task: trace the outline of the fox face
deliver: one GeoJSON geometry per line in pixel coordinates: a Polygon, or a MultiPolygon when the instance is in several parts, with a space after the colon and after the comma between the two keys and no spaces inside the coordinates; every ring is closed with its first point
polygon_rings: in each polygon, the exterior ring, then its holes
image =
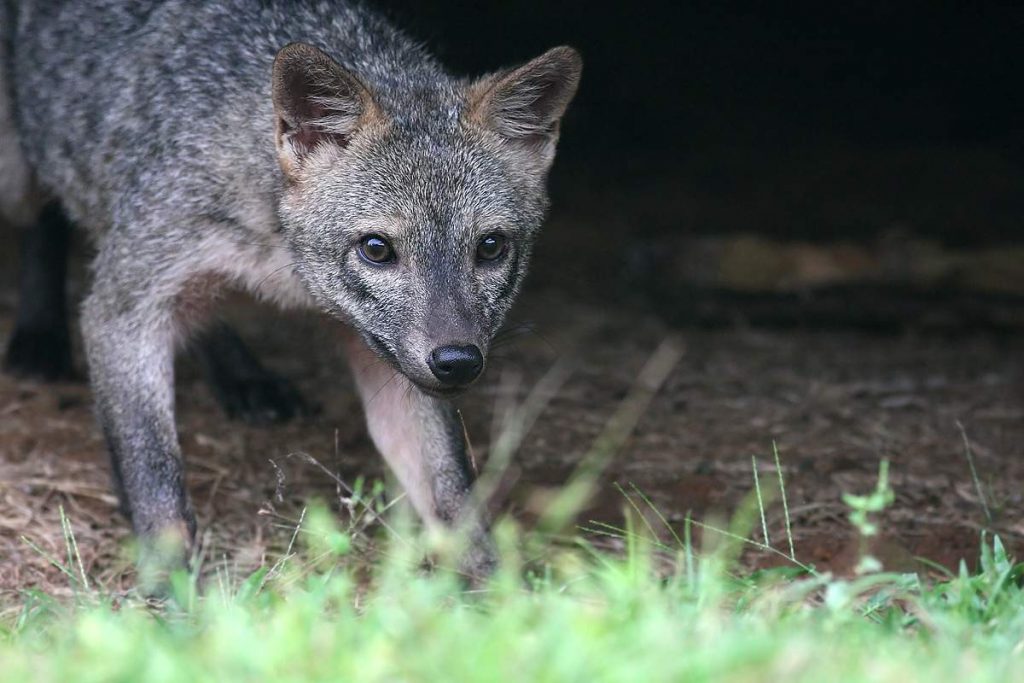
{"type": "Polygon", "coordinates": [[[558,135],[558,124],[578,85],[582,61],[571,48],[557,48],[518,68],[468,83],[439,79],[405,88],[391,87],[376,92],[315,47],[296,43],[283,48],[274,62],[273,87],[278,158],[286,180],[279,210],[284,233],[295,255],[298,275],[320,307],[350,323],[372,349],[428,394],[449,395],[464,389],[483,372],[489,344],[513,301],[529,260],[531,244],[547,210],[546,181],[558,135]]]}

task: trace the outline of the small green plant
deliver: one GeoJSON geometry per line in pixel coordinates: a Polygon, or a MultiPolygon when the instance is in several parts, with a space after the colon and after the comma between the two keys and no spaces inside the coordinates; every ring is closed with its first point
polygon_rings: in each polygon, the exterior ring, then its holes
{"type": "Polygon", "coordinates": [[[856,574],[867,574],[877,572],[882,569],[881,563],[869,552],[870,539],[879,534],[879,526],[873,517],[891,505],[895,499],[895,494],[889,484],[889,464],[887,460],[882,460],[879,466],[879,475],[875,490],[866,495],[843,493],[842,500],[850,508],[849,519],[858,531],[860,544],[860,559],[855,569],[856,574]]]}

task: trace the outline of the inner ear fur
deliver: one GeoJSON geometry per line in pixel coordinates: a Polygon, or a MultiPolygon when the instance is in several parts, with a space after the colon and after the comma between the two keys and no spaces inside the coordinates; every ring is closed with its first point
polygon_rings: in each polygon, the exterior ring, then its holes
{"type": "Polygon", "coordinates": [[[553,141],[557,136],[559,122],[577,90],[582,70],[582,59],[579,53],[571,47],[561,46],[552,49],[519,67],[486,77],[471,85],[468,92],[468,111],[470,119],[479,125],[490,128],[509,140],[526,142],[553,141]]]}
{"type": "Polygon", "coordinates": [[[327,144],[343,148],[347,147],[351,136],[379,115],[379,110],[369,89],[353,74],[316,47],[302,43],[291,43],[280,50],[275,59],[272,72],[272,97],[276,119],[276,142],[282,167],[288,175],[292,175],[305,158],[320,145],[327,144]]]}

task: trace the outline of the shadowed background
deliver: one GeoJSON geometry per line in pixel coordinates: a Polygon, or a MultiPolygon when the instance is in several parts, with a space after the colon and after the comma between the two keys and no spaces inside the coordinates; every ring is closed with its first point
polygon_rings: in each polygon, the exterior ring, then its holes
{"type": "MultiPolygon", "coordinates": [[[[938,305],[921,301],[922,292],[1024,294],[1024,251],[1013,249],[1024,237],[1024,95],[1018,80],[1024,61],[1024,6],[1012,3],[816,3],[674,2],[614,3],[561,2],[477,3],[452,0],[417,4],[385,2],[396,21],[427,42],[454,71],[473,74],[525,60],[551,46],[566,43],[579,47],[585,58],[584,84],[567,117],[553,179],[553,225],[544,239],[554,246],[538,250],[537,278],[553,277],[568,288],[581,278],[590,281],[577,291],[605,283],[602,297],[652,290],[689,297],[692,287],[757,292],[865,284],[887,288],[898,283],[899,315],[938,305]]],[[[834,308],[870,306],[877,298],[845,293],[838,302],[821,301],[821,322],[838,322],[834,308]]],[[[771,323],[773,316],[747,310],[764,304],[730,300],[723,304],[771,323]]],[[[950,306],[991,306],[989,296],[950,306]]],[[[792,306],[782,301],[779,320],[790,320],[792,306]]],[[[1017,316],[1003,312],[982,315],[987,320],[1017,316]]]]}
{"type": "MultiPolygon", "coordinates": [[[[568,117],[555,180],[564,184],[581,173],[601,190],[642,191],[646,185],[675,179],[677,191],[721,193],[751,181],[741,164],[756,163],[777,171],[757,179],[771,185],[794,164],[817,156],[825,173],[845,160],[814,151],[857,147],[867,152],[962,149],[965,154],[987,151],[1007,165],[990,169],[1015,173],[1017,185],[997,177],[978,178],[978,184],[998,184],[1007,190],[1000,200],[985,206],[962,194],[963,212],[974,211],[973,230],[962,220],[919,220],[907,206],[891,206],[891,219],[957,244],[1010,238],[989,219],[1024,214],[1024,186],[1020,185],[1024,148],[1024,92],[1018,85],[1024,61],[1024,7],[1014,3],[822,3],[662,2],[598,4],[572,0],[565,2],[474,3],[450,0],[416,4],[389,2],[391,16],[423,40],[457,72],[478,73],[527,59],[552,45],[567,43],[580,48],[586,60],[585,81],[568,117]]],[[[785,223],[765,222],[750,226],[783,237],[872,237],[888,225],[814,225],[805,219],[785,223]]],[[[922,169],[892,168],[887,176],[903,190],[917,191],[922,169]]],[[[801,195],[815,188],[788,186],[791,202],[814,200],[801,195]]],[[[868,181],[851,175],[834,179],[836,185],[868,181]]],[[[696,231],[735,226],[691,225],[696,231]]],[[[956,188],[932,187],[947,193],[956,188]]]]}

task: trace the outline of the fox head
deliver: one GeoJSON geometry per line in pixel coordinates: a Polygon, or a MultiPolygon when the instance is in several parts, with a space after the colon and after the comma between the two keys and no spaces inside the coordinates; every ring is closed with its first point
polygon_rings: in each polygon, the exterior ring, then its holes
{"type": "Polygon", "coordinates": [[[286,179],[279,209],[284,231],[297,258],[299,276],[321,307],[351,323],[370,347],[423,390],[436,395],[455,393],[471,383],[483,370],[489,345],[514,299],[529,260],[532,243],[547,208],[546,177],[554,156],[560,120],[577,89],[582,63],[576,50],[557,47],[524,65],[470,82],[439,77],[401,82],[375,89],[313,46],[296,42],[280,50],[274,63],[272,87],[278,159],[286,179]]]}

